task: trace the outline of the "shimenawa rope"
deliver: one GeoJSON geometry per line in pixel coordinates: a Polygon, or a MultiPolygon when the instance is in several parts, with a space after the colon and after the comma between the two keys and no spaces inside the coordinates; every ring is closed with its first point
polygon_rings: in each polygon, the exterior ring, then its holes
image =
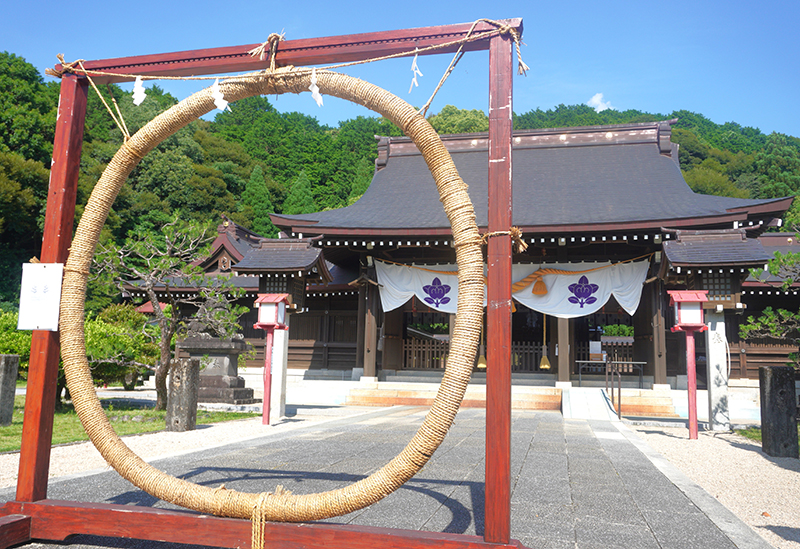
{"type": "MultiPolygon", "coordinates": [[[[142,157],[164,139],[200,116],[215,108],[210,89],[202,90],[161,114],[133,135],[116,153],[93,190],[75,234],[65,271],[61,307],[61,347],[68,386],[77,412],[91,440],[104,457],[123,477],[155,497],[205,513],[252,519],[257,531],[262,521],[312,521],[348,513],[376,502],[401,486],[425,464],[442,441],[456,414],[470,378],[480,330],[483,290],[483,261],[475,215],[466,188],[441,140],[425,119],[403,100],[371,84],[348,76],[326,71],[317,71],[318,87],[326,93],[359,103],[392,120],[417,145],[430,168],[452,227],[459,270],[459,300],[453,339],[444,376],[435,400],[421,427],[401,453],[374,474],[349,486],[318,494],[286,494],[282,491],[262,494],[243,493],[222,487],[214,489],[174,478],[150,466],[130,450],[114,432],[97,399],[86,356],[83,316],[87,276],[100,234],[112,204],[126,178],[142,157]]],[[[271,73],[258,73],[219,84],[231,102],[251,95],[307,91],[310,81],[309,71],[277,69],[271,73]]]]}

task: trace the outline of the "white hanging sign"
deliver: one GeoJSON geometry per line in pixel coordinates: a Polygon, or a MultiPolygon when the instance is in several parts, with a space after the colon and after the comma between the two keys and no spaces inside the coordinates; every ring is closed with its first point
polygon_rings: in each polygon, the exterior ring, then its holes
{"type": "Polygon", "coordinates": [[[18,330],[39,330],[58,331],[60,299],[64,265],[56,263],[25,263],[23,267],[18,324],[18,330]]]}

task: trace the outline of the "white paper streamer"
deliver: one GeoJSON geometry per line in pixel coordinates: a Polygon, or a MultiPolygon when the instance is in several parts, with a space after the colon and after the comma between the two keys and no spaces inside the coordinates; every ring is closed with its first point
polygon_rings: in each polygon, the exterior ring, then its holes
{"type": "Polygon", "coordinates": [[[217,78],[211,88],[212,96],[214,99],[214,103],[217,108],[222,111],[225,111],[228,106],[228,101],[225,100],[222,92],[219,87],[218,79],[217,78]]]}
{"type": "Polygon", "coordinates": [[[133,101],[134,105],[139,106],[143,102],[146,97],[146,93],[141,76],[137,76],[135,82],[133,93],[133,101]]]}
{"type": "Polygon", "coordinates": [[[316,68],[312,68],[311,83],[309,89],[312,93],[312,97],[320,108],[323,106],[323,99],[319,91],[319,86],[318,88],[317,83],[316,68]]]}
{"type": "Polygon", "coordinates": [[[409,90],[409,93],[411,93],[412,89],[419,86],[417,76],[424,76],[419,69],[417,63],[418,54],[415,54],[414,58],[413,58],[411,70],[413,74],[413,76],[409,90]]]}

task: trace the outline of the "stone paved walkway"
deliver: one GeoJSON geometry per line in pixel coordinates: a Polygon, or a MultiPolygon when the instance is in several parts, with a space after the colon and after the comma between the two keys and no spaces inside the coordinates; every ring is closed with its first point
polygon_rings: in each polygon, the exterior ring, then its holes
{"type": "MultiPolygon", "coordinates": [[[[676,470],[619,422],[563,419],[560,413],[513,411],[511,536],[531,548],[698,548],[771,547],[747,526],[676,470]]],[[[172,474],[197,483],[249,491],[267,491],[281,485],[295,493],[307,493],[339,487],[367,475],[394,457],[417,430],[426,409],[397,406],[373,417],[344,419],[154,462],[156,466],[172,474]]],[[[474,409],[461,410],[445,442],[422,471],[405,486],[376,505],[327,522],[482,535],[484,524],[484,411],[474,409]]],[[[170,507],[135,488],[112,472],[50,483],[49,498],[164,507],[170,507]]],[[[163,549],[186,546],[81,536],[70,539],[70,547],[143,547],[163,549]]],[[[13,498],[13,490],[0,491],[0,501],[13,498]]],[[[64,547],[60,545],[30,544],[22,547],[64,547]]]]}

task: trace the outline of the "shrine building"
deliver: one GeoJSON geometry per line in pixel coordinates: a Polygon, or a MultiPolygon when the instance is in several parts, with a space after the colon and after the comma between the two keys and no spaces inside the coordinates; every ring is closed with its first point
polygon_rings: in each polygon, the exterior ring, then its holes
{"type": "MultiPolygon", "coordinates": [[[[764,266],[772,256],[757,239],[770,227],[777,227],[793,198],[757,200],[695,194],[683,180],[678,161],[678,145],[670,140],[672,121],[605,126],[517,131],[513,134],[513,225],[520,230],[527,249],[513,255],[512,367],[515,378],[547,383],[576,381],[599,351],[638,365],[643,387],[675,383],[685,371],[685,336],[671,332],[674,322],[667,289],[707,289],[706,319],[720,325],[728,343],[739,346],[738,323],[747,309],[747,280],[750,268],[764,266]],[[631,326],[633,336],[609,338],[602,331],[625,331],[620,326],[631,326]]],[[[428,168],[413,142],[404,137],[380,137],[373,183],[359,201],[345,208],[301,215],[272,215],[272,222],[292,238],[322,251],[330,273],[313,277],[322,284],[308,284],[301,311],[291,318],[289,368],[314,370],[353,370],[360,375],[381,380],[394,379],[401,371],[434,372],[444,367],[449,332],[457,303],[457,270],[450,228],[428,168]]],[[[478,227],[484,232],[487,226],[487,133],[442,136],[473,201],[478,227]]],[[[260,258],[233,264],[236,274],[257,274],[278,257],[262,250],[260,258]]],[[[707,350],[702,334],[697,337],[698,361],[707,350]]],[[[746,365],[732,371],[732,376],[753,377],[746,365]]],[[[259,292],[268,291],[270,278],[260,276],[259,292]]]]}

